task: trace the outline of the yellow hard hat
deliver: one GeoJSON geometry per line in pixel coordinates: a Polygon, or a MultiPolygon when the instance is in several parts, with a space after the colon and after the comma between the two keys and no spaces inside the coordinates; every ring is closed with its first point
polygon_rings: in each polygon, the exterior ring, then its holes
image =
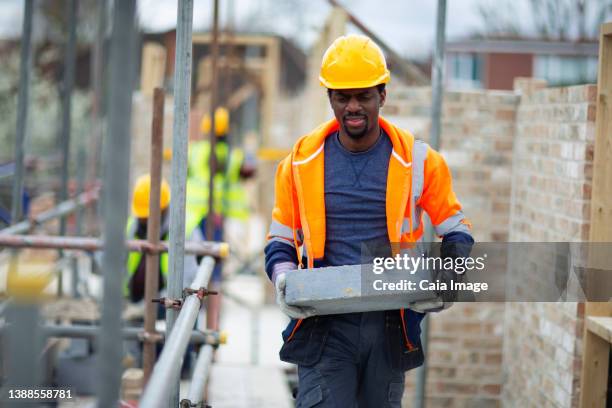
{"type": "MultiPolygon", "coordinates": [[[[151,183],[150,176],[151,175],[147,174],[138,178],[135,184],[132,202],[132,212],[135,217],[140,218],[147,218],[149,215],[149,203],[151,183]]],[[[170,187],[166,181],[162,179],[160,193],[160,209],[163,210],[167,208],[170,202],[170,187]]]]}
{"type": "Polygon", "coordinates": [[[389,82],[390,76],[382,50],[368,37],[361,35],[348,35],[337,38],[327,50],[323,56],[319,78],[321,85],[329,89],[340,89],[367,88],[389,82]]]}
{"type": "MultiPolygon", "coordinates": [[[[220,136],[225,135],[229,132],[229,123],[230,121],[229,112],[226,108],[222,107],[218,107],[215,111],[215,132],[216,136],[220,136]]],[[[211,124],[210,115],[206,114],[201,121],[201,125],[200,129],[202,133],[207,134],[211,128],[211,124]]]]}

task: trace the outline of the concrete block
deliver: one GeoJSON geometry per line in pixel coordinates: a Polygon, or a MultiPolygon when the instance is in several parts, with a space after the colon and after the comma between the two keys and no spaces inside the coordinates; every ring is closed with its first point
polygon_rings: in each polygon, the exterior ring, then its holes
{"type": "Polygon", "coordinates": [[[319,315],[385,310],[393,310],[408,307],[411,302],[423,300],[434,300],[437,292],[419,289],[419,282],[423,279],[432,280],[429,270],[419,270],[412,274],[404,270],[388,270],[378,276],[372,270],[372,265],[351,265],[346,266],[306,269],[292,271],[287,274],[286,299],[288,304],[298,306],[306,306],[314,308],[319,315]],[[385,282],[413,282],[415,290],[374,290],[373,285],[375,280],[381,280],[385,282]]]}

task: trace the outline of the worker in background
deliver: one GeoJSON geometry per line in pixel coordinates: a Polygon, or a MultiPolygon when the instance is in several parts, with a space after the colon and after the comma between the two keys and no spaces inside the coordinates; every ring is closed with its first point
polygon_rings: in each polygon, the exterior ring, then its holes
{"type": "MultiPolygon", "coordinates": [[[[151,186],[150,176],[146,174],[138,178],[135,184],[131,208],[133,216],[128,219],[126,236],[127,240],[136,239],[146,240],[149,211],[150,190],[151,186]]],[[[140,252],[129,252],[127,262],[127,275],[124,287],[124,294],[131,302],[136,303],[144,299],[145,289],[145,281],[146,257],[140,252]]],[[[169,217],[168,210],[170,202],[170,187],[166,181],[162,179],[160,191],[160,208],[161,212],[160,227],[160,240],[169,240],[169,217]]],[[[197,271],[197,265],[195,256],[187,255],[184,260],[185,267],[183,275],[183,287],[189,286],[197,271]]],[[[168,272],[168,252],[162,252],[159,258],[159,291],[163,292],[166,287],[168,272]]],[[[200,231],[186,229],[187,241],[200,240],[200,231]]]]}
{"type": "MultiPolygon", "coordinates": [[[[146,174],[138,178],[135,184],[131,207],[132,216],[128,219],[126,239],[130,240],[135,239],[146,240],[149,215],[150,192],[151,186],[150,174],[146,174]]],[[[146,274],[146,256],[140,252],[129,252],[127,262],[127,274],[124,286],[124,294],[134,305],[144,302],[146,274]]],[[[169,216],[168,212],[170,201],[170,188],[167,182],[162,179],[160,189],[160,240],[168,241],[169,235],[169,216]]],[[[159,258],[159,272],[158,297],[163,297],[166,291],[168,274],[168,252],[162,252],[159,258]]],[[[183,288],[190,286],[197,272],[197,266],[196,257],[192,255],[186,255],[184,260],[183,283],[183,288]]],[[[182,368],[182,374],[186,375],[190,368],[193,350],[190,344],[187,350],[182,368]]],[[[186,241],[202,241],[199,229],[186,229],[186,241]]],[[[137,347],[129,347],[130,353],[136,355],[140,361],[142,350],[142,345],[139,341],[137,347]]],[[[160,304],[158,310],[157,320],[165,320],[165,307],[160,304]]],[[[144,321],[141,317],[130,322],[141,327],[144,321]]],[[[158,353],[162,350],[160,345],[158,353]]]]}
{"type": "MultiPolygon", "coordinates": [[[[224,218],[228,217],[244,221],[248,218],[249,212],[247,196],[240,180],[252,177],[255,172],[255,167],[245,159],[245,155],[241,148],[230,146],[229,136],[230,126],[230,117],[227,108],[220,107],[215,110],[215,126],[214,133],[216,137],[215,149],[216,159],[216,170],[214,176],[214,209],[212,217],[209,207],[210,157],[211,151],[211,144],[207,138],[189,144],[188,173],[186,200],[186,228],[197,227],[205,239],[215,241],[223,241],[223,230],[224,218]],[[206,236],[208,222],[214,223],[214,234],[211,238],[206,236]]],[[[207,328],[217,330],[220,310],[221,295],[208,297],[207,320],[207,328]]],[[[209,289],[216,290],[220,289],[222,274],[221,263],[217,261],[212,274],[209,289]]],[[[204,137],[211,132],[211,118],[205,114],[201,123],[200,130],[204,137]]]]}
{"type": "MultiPolygon", "coordinates": [[[[280,353],[281,360],[298,364],[297,406],[338,407],[400,407],[404,386],[404,371],[423,365],[424,358],[420,341],[420,323],[426,312],[433,311],[431,303],[415,303],[410,309],[342,314],[312,317],[313,309],[287,305],[285,301],[286,274],[305,264],[308,268],[360,264],[362,243],[414,243],[423,236],[422,212],[427,212],[438,236],[446,243],[465,243],[451,247],[469,249],[473,243],[468,222],[453,191],[449,168],[440,154],[405,130],[399,128],[379,115],[387,97],[386,84],[391,80],[383,53],[373,41],[363,36],[351,35],[339,37],[324,54],[319,77],[320,83],[327,88],[328,99],[335,118],[324,123],[297,141],[290,155],[278,165],[275,182],[275,201],[265,254],[267,274],[275,285],[279,306],[292,319],[283,333],[284,344],[280,353]]],[[[444,304],[435,304],[435,311],[442,309],[444,304]]]]}

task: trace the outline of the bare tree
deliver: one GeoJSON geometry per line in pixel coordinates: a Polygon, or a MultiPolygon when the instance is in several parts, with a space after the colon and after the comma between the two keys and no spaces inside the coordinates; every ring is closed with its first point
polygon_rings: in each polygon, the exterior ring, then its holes
{"type": "Polygon", "coordinates": [[[528,0],[529,20],[529,26],[519,24],[516,13],[510,12],[511,8],[516,6],[516,1],[500,2],[502,1],[488,2],[483,0],[477,5],[484,27],[484,34],[488,36],[509,36],[514,37],[518,35],[534,34],[539,38],[564,41],[571,40],[576,40],[580,41],[597,39],[600,25],[607,19],[612,16],[612,0],[528,0]]]}
{"type": "Polygon", "coordinates": [[[481,1],[481,2],[477,4],[477,11],[484,25],[484,36],[507,37],[514,37],[518,36],[521,30],[516,18],[513,18],[514,14],[511,11],[512,4],[509,2],[505,3],[497,1],[493,3],[481,1]]]}

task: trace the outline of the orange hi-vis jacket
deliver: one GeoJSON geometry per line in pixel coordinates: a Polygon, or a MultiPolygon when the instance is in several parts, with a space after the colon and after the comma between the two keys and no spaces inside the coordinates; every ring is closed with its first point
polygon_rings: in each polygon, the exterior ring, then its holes
{"type": "MultiPolygon", "coordinates": [[[[451,174],[442,156],[424,143],[416,140],[410,133],[395,126],[380,116],[379,124],[391,140],[393,147],[388,169],[386,199],[387,230],[390,243],[416,242],[423,234],[422,211],[427,211],[438,237],[456,231],[469,232],[470,225],[461,211],[461,206],[452,189],[451,174]]],[[[322,124],[309,134],[299,139],[289,156],[279,164],[276,175],[275,188],[275,200],[268,240],[284,242],[296,248],[303,246],[308,262],[308,267],[312,269],[315,260],[323,258],[326,238],[326,222],[324,192],[324,145],[326,137],[338,130],[340,124],[334,119],[322,124]]]]}
{"type": "MultiPolygon", "coordinates": [[[[423,142],[417,140],[408,132],[393,125],[379,116],[379,124],[391,140],[393,147],[388,166],[386,196],[387,231],[390,243],[412,243],[422,238],[424,229],[422,219],[423,211],[427,211],[438,237],[453,232],[469,233],[470,225],[461,211],[461,205],[452,189],[451,174],[442,156],[423,142]]],[[[266,248],[274,248],[282,243],[294,248],[301,267],[303,255],[307,258],[308,268],[313,268],[316,261],[323,260],[325,249],[325,191],[324,146],[326,138],[338,130],[340,124],[334,119],[324,123],[307,135],[298,140],[289,156],[280,163],[276,172],[274,209],[266,248]],[[304,254],[299,253],[299,248],[303,249],[304,254]]],[[[420,346],[420,322],[424,315],[413,311],[401,309],[397,314],[387,313],[387,336],[390,346],[390,358],[397,369],[406,370],[420,366],[423,362],[424,356],[420,346]]],[[[283,333],[284,343],[280,353],[281,360],[297,364],[309,364],[314,362],[321,351],[329,321],[325,316],[317,316],[304,320],[292,320],[283,333]],[[306,327],[297,333],[301,325],[306,327]]]]}

